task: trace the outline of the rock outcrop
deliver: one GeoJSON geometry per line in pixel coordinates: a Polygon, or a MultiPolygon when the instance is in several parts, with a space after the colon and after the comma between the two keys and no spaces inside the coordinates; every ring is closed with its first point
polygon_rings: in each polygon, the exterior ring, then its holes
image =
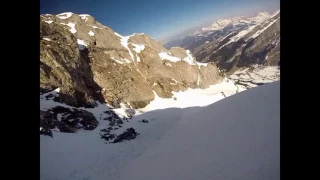
{"type": "Polygon", "coordinates": [[[51,109],[47,111],[41,111],[40,109],[40,132],[45,131],[49,131],[52,129],[56,129],[60,132],[71,133],[77,132],[79,129],[88,130],[92,130],[96,128],[98,124],[98,122],[91,112],[89,112],[84,110],[80,110],[75,108],[72,108],[72,109],[59,106],[56,107],[51,109]]]}
{"type": "Polygon", "coordinates": [[[41,17],[40,24],[40,92],[46,92],[51,91],[57,88],[60,88],[60,97],[55,100],[63,102],[69,105],[77,107],[82,106],[94,106],[94,102],[97,100],[104,103],[104,99],[101,93],[101,89],[93,79],[93,73],[90,67],[90,60],[88,57],[88,50],[79,51],[76,37],[60,25],[53,22],[49,24],[44,22],[41,17]]]}
{"type": "Polygon", "coordinates": [[[134,34],[130,36],[122,36],[114,31],[110,28],[102,25],[89,15],[79,15],[71,13],[64,13],[57,15],[40,15],[40,89],[44,92],[57,88],[61,89],[59,97],[54,99],[75,107],[84,106],[94,106],[95,101],[106,102],[116,107],[123,103],[133,108],[143,108],[155,98],[154,93],[163,98],[168,98],[172,96],[172,91],[186,90],[188,88],[204,88],[222,81],[222,77],[214,63],[197,63],[189,51],[181,48],[172,48],[169,50],[163,47],[161,43],[151,38],[145,34],[134,34]]]}

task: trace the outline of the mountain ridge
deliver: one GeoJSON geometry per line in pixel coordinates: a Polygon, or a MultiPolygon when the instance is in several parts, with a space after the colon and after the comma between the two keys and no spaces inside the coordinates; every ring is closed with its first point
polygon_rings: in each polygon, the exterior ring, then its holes
{"type": "Polygon", "coordinates": [[[198,61],[203,62],[215,62],[219,68],[224,70],[231,74],[240,68],[247,67],[254,65],[260,64],[270,66],[278,66],[278,62],[280,61],[280,11],[277,11],[266,19],[256,24],[240,30],[232,32],[226,36],[219,39],[219,40],[210,42],[199,46],[193,51],[198,61]]]}
{"type": "MultiPolygon", "coordinates": [[[[163,44],[167,48],[169,48],[175,46],[179,46],[190,50],[193,51],[194,46],[190,45],[196,41],[200,41],[203,43],[207,41],[207,40],[202,41],[203,37],[208,37],[208,39],[212,39],[212,41],[217,38],[214,38],[215,35],[212,33],[216,33],[218,37],[222,34],[217,32],[219,32],[219,31],[223,32],[224,28],[228,28],[230,26],[235,26],[235,29],[240,28],[244,28],[260,22],[271,16],[268,12],[264,11],[262,11],[253,16],[238,16],[227,18],[219,19],[215,21],[212,22],[210,26],[203,27],[196,31],[188,35],[183,38],[176,39],[174,38],[170,40],[163,44]],[[222,22],[223,24],[221,27],[218,22],[222,22]],[[194,41],[192,42],[187,42],[189,41],[194,41]]],[[[279,11],[279,10],[275,12],[275,13],[279,11]]],[[[224,34],[224,36],[226,35],[228,34],[224,34]]]]}
{"type": "Polygon", "coordinates": [[[56,99],[71,105],[78,106],[87,105],[86,101],[90,101],[93,106],[96,99],[102,101],[101,96],[110,104],[118,107],[121,102],[133,107],[144,107],[154,99],[154,91],[161,97],[170,98],[172,95],[172,91],[184,90],[188,88],[204,88],[210,85],[221,82],[223,78],[214,63],[197,63],[190,52],[181,48],[172,48],[168,49],[164,48],[162,44],[143,33],[135,33],[129,36],[123,36],[115,32],[110,28],[101,24],[88,14],[76,14],[69,12],[56,15],[48,14],[40,15],[40,60],[42,64],[40,76],[41,76],[40,87],[42,90],[49,91],[57,88],[61,85],[61,94],[67,94],[56,99]],[[80,74],[78,78],[74,81],[73,75],[80,74]],[[91,73],[82,74],[90,68],[91,73]],[[74,64],[68,61],[73,58],[74,64]],[[61,83],[61,79],[68,83],[61,83]],[[78,68],[83,70],[77,73],[78,68]],[[95,86],[93,91],[91,86],[95,86]],[[62,63],[61,58],[65,60],[62,63]],[[86,81],[83,77],[87,77],[86,81]],[[75,101],[70,97],[74,97],[75,101]],[[77,44],[78,48],[74,46],[77,44]]]}

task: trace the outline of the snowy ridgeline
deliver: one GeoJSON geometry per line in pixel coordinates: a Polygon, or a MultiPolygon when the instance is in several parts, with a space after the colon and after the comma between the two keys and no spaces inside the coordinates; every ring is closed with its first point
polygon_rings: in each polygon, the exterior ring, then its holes
{"type": "MultiPolygon", "coordinates": [[[[234,85],[232,81],[225,79],[222,83],[211,86],[207,89],[189,89],[184,92],[175,92],[171,99],[164,99],[157,96],[147,107],[137,110],[128,109],[124,107],[117,109],[110,109],[109,105],[101,104],[95,108],[79,108],[92,113],[100,123],[95,129],[90,131],[80,130],[76,133],[64,133],[53,131],[53,137],[47,136],[40,136],[40,151],[41,179],[144,179],[184,179],[225,179],[239,177],[238,179],[279,179],[279,82],[266,85],[239,93],[229,98],[224,98],[246,89],[234,85]],[[111,131],[116,135],[121,133],[126,129],[132,127],[140,134],[133,140],[114,144],[106,144],[101,138],[101,130],[106,129],[110,122],[105,120],[111,116],[104,112],[111,111],[115,113],[123,120],[122,125],[111,131]]],[[[44,98],[50,93],[54,96],[58,96],[58,92],[54,91],[40,96],[41,110],[47,110],[57,106],[73,108],[53,101],[53,98],[44,98]]]]}

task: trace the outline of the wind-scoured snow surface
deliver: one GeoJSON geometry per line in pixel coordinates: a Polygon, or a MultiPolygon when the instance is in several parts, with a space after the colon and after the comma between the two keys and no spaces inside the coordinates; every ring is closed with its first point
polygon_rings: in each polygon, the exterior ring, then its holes
{"type": "MultiPolygon", "coordinates": [[[[221,180],[231,179],[235,180],[280,179],[280,81],[254,88],[222,100],[206,107],[182,109],[178,119],[170,129],[160,137],[158,141],[151,147],[121,168],[121,173],[109,179],[116,180],[158,180],[169,179],[180,180],[193,179],[210,180],[208,179],[221,180]]],[[[167,114],[165,109],[162,114],[167,114]]],[[[104,178],[100,176],[96,179],[104,178]]]]}

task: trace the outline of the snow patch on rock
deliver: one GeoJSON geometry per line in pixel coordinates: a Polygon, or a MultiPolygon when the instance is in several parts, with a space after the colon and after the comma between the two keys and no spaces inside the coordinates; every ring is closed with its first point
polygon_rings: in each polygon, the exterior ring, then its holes
{"type": "Polygon", "coordinates": [[[94,36],[95,33],[90,30],[88,34],[91,36],[94,36]]]}
{"type": "Polygon", "coordinates": [[[74,14],[71,12],[67,12],[59,14],[56,16],[61,19],[65,19],[69,18],[74,14]]]}
{"type": "Polygon", "coordinates": [[[79,15],[81,18],[82,19],[85,21],[87,21],[89,16],[91,15],[85,14],[81,14],[79,15]]]}

